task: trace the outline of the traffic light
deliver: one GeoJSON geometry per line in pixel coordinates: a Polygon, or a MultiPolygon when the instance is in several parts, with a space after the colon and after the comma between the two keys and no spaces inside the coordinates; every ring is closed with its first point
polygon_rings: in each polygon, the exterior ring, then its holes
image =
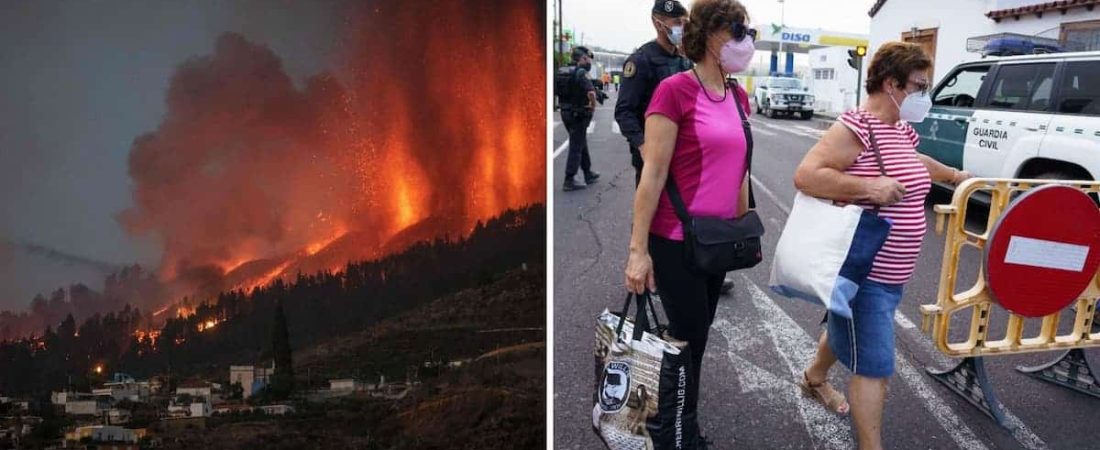
{"type": "Polygon", "coordinates": [[[848,62],[849,66],[858,71],[861,70],[863,57],[867,54],[867,46],[858,46],[854,49],[848,50],[849,57],[848,62]]]}

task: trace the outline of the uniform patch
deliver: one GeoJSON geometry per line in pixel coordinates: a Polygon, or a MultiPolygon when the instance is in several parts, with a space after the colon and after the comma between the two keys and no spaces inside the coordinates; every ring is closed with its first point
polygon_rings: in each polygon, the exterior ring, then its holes
{"type": "Polygon", "coordinates": [[[664,5],[664,7],[665,11],[671,13],[674,9],[674,2],[672,1],[666,1],[664,5]]]}
{"type": "Polygon", "coordinates": [[[624,78],[630,78],[634,76],[636,72],[636,68],[633,61],[627,61],[624,66],[623,73],[624,78]]]}

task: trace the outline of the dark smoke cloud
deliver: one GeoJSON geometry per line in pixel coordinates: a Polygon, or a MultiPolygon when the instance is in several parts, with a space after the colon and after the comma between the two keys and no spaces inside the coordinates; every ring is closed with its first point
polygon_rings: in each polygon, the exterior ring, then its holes
{"type": "Polygon", "coordinates": [[[253,259],[291,251],[301,247],[331,221],[342,218],[329,216],[348,203],[348,177],[325,142],[319,120],[325,93],[326,77],[315,78],[306,90],[298,90],[283,69],[282,62],[270,49],[231,32],[218,39],[213,55],[193,58],[183,63],[172,77],[167,96],[168,111],[158,130],[135,139],[129,161],[135,206],[119,214],[120,223],[136,235],[155,231],[163,238],[165,251],[161,272],[170,278],[192,266],[231,264],[235,258],[253,259]]]}

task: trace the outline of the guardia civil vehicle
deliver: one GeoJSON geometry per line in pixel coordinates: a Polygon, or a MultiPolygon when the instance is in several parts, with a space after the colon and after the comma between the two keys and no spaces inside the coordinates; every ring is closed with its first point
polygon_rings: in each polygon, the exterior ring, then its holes
{"type": "Polygon", "coordinates": [[[931,92],[933,107],[923,123],[913,124],[921,139],[918,151],[956,168],[968,171],[977,177],[1095,180],[1100,176],[1100,52],[1073,52],[987,58],[962,64],[954,68],[931,92]]]}

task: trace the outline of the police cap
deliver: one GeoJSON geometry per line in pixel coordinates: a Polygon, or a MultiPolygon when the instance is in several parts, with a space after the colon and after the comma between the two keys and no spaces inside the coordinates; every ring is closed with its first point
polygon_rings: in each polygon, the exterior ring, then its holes
{"type": "Polygon", "coordinates": [[[687,14],[687,10],[679,1],[673,0],[657,0],[654,4],[652,11],[655,14],[663,16],[676,18],[681,17],[687,14]]]}

